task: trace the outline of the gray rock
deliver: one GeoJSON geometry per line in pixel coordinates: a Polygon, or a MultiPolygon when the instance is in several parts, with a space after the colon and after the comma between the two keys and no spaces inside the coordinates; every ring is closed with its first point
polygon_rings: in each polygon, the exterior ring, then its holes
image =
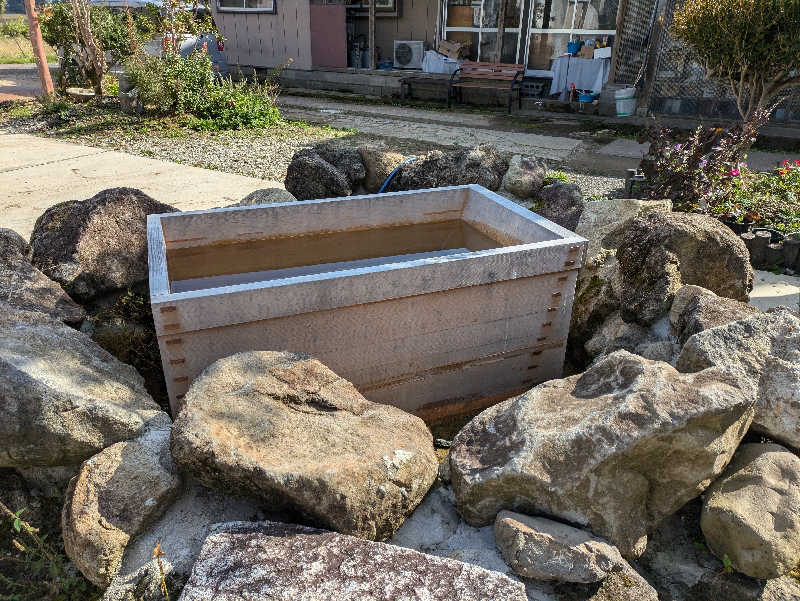
{"type": "Polygon", "coordinates": [[[508,170],[503,179],[503,188],[508,192],[520,198],[531,198],[537,196],[543,187],[547,171],[546,165],[533,157],[523,157],[520,155],[514,155],[510,161],[508,170]]]}
{"type": "Polygon", "coordinates": [[[576,184],[559,181],[543,187],[537,194],[539,202],[536,212],[546,218],[571,231],[575,231],[584,208],[584,203],[580,189],[576,184]]]}
{"type": "Polygon", "coordinates": [[[634,220],[626,230],[617,252],[622,283],[621,307],[623,319],[647,326],[668,314],[675,294],[683,285],[692,284],[704,287],[721,296],[746,301],[753,284],[753,271],[749,262],[749,254],[742,240],[717,220],[703,215],[679,213],[652,212],[645,216],[634,220]]]}
{"type": "Polygon", "coordinates": [[[41,312],[74,326],[80,325],[85,316],[84,310],[67,295],[59,284],[51,280],[30,263],[32,250],[22,237],[10,229],[0,228],[0,301],[4,301],[16,309],[27,311],[41,312]]]}
{"type": "Polygon", "coordinates": [[[688,339],[676,361],[676,367],[682,372],[696,372],[711,366],[719,366],[731,370],[746,383],[749,397],[756,400],[756,411],[753,423],[753,429],[796,448],[800,448],[800,318],[787,309],[780,308],[769,312],[713,328],[696,334],[688,339]]]}
{"type": "Polygon", "coordinates": [[[559,601],[659,601],[658,592],[636,570],[626,563],[626,568],[612,573],[599,583],[591,584],[562,584],[556,587],[556,594],[559,601]]]}
{"type": "Polygon", "coordinates": [[[587,259],[591,260],[605,250],[616,250],[621,242],[627,227],[631,225],[634,219],[653,211],[672,212],[672,202],[667,200],[616,199],[590,200],[584,204],[575,232],[589,241],[587,252],[587,259]]]}
{"type": "Polygon", "coordinates": [[[147,214],[174,212],[175,208],[158,202],[139,190],[128,188],[112,188],[100,192],[88,200],[64,202],[50,207],[37,220],[32,233],[33,264],[51,279],[59,283],[72,297],[81,302],[91,300],[107,292],[125,288],[148,281],[146,222],[147,214]]]}
{"type": "Polygon", "coordinates": [[[206,485],[261,498],[275,508],[287,507],[301,512],[315,523],[342,532],[379,540],[390,536],[422,499],[436,478],[438,465],[431,434],[422,420],[397,408],[368,401],[349,383],[307,355],[276,352],[254,352],[235,355],[215,362],[193,382],[173,428],[171,449],[176,461],[206,485]]]}
{"type": "Polygon", "coordinates": [[[675,343],[669,340],[659,340],[651,342],[645,342],[639,345],[634,349],[634,353],[641,356],[646,359],[653,361],[662,361],[674,365],[675,360],[681,348],[675,343]]]}
{"type": "Polygon", "coordinates": [[[209,489],[184,475],[184,485],[175,501],[168,505],[162,516],[127,545],[118,574],[109,589],[126,590],[129,582],[136,579],[136,574],[150,573],[147,568],[153,557],[153,550],[159,542],[164,556],[162,560],[164,570],[168,575],[168,582],[179,588],[186,582],[207,536],[212,533],[220,522],[274,519],[288,519],[285,515],[265,512],[262,504],[254,500],[209,489]]]}
{"type": "Polygon", "coordinates": [[[668,318],[670,326],[671,333],[676,335],[681,316],[689,303],[699,296],[708,295],[716,296],[713,292],[701,286],[693,285],[685,285],[678,289],[674,295],[668,318]]]}
{"type": "Polygon", "coordinates": [[[350,184],[351,188],[355,189],[366,177],[366,170],[359,149],[354,147],[340,146],[320,146],[315,149],[321,158],[335,167],[346,176],[350,184]]]}
{"type": "Polygon", "coordinates": [[[288,167],[285,182],[286,190],[298,200],[344,197],[352,194],[352,188],[347,176],[334,166],[325,160],[316,152],[312,150],[305,149],[296,153],[288,167]]]}
{"type": "Polygon", "coordinates": [[[638,324],[625,322],[618,311],[611,314],[590,340],[586,342],[585,349],[588,355],[593,358],[609,354],[617,350],[626,350],[632,352],[641,345],[655,341],[653,334],[646,328],[638,324]]]}
{"type": "Polygon", "coordinates": [[[16,231],[6,228],[0,228],[0,263],[11,259],[22,258],[29,261],[32,255],[32,250],[28,243],[16,231]]]}
{"type": "Polygon", "coordinates": [[[790,576],[785,576],[765,581],[753,579],[740,574],[729,574],[718,571],[704,573],[698,583],[693,586],[686,601],[795,601],[800,598],[800,581],[790,576]]]}
{"type": "Polygon", "coordinates": [[[267,601],[339,601],[343,599],[369,599],[373,601],[399,601],[409,599],[424,599],[432,601],[483,601],[487,599],[510,601],[526,601],[525,586],[502,575],[472,565],[420,553],[399,547],[291,524],[266,522],[229,524],[223,530],[208,537],[180,599],[184,601],[267,601]]]}
{"type": "Polygon", "coordinates": [[[23,468],[75,465],[97,453],[113,443],[134,438],[143,432],[147,423],[159,417],[159,408],[145,390],[141,376],[131,367],[120,362],[81,333],[41,313],[15,312],[8,306],[0,304],[0,411],[4,417],[0,424],[0,466],[23,468]]]}
{"type": "Polygon", "coordinates": [[[103,594],[102,601],[164,601],[165,597],[162,591],[162,572],[169,591],[173,578],[174,568],[168,560],[161,558],[160,565],[158,559],[153,559],[134,572],[123,577],[117,577],[112,581],[103,594]]]}
{"type": "Polygon", "coordinates": [[[291,193],[281,188],[266,188],[253,191],[237,203],[228,206],[233,207],[241,207],[273,203],[292,202],[297,200],[291,193]]]}
{"type": "Polygon", "coordinates": [[[506,561],[518,575],[539,580],[588,583],[600,581],[616,571],[620,571],[626,563],[616,548],[606,542],[584,531],[546,518],[532,517],[508,511],[501,511],[497,516],[494,527],[496,542],[506,561]]]}
{"type": "Polygon", "coordinates": [[[508,168],[508,163],[492,146],[482,145],[471,150],[461,149],[447,152],[431,151],[414,162],[404,164],[393,179],[388,188],[389,191],[398,191],[471,184],[481,185],[491,190],[499,190],[503,177],[508,168]]]}
{"type": "Polygon", "coordinates": [[[144,435],[134,440],[116,443],[84,462],[79,473],[72,481],[66,495],[62,516],[62,531],[66,553],[87,579],[102,587],[107,587],[118,573],[127,544],[164,513],[181,489],[182,480],[169,452],[170,420],[165,414],[144,435]]]}
{"type": "Polygon", "coordinates": [[[696,286],[685,286],[676,292],[676,300],[681,294],[677,310],[674,301],[670,314],[670,324],[677,337],[679,344],[684,344],[692,335],[714,327],[747,318],[760,313],[757,308],[737,300],[721,297],[709,291],[698,293],[696,289],[690,291],[691,298],[684,301],[684,296],[680,293],[686,288],[698,289],[696,286]]]}
{"type": "Polygon", "coordinates": [[[661,599],[672,601],[791,601],[800,598],[800,584],[790,576],[767,580],[757,580],[735,572],[729,573],[725,571],[722,562],[711,553],[703,542],[703,535],[699,525],[702,501],[698,498],[688,504],[677,513],[664,520],[648,537],[648,548],[638,563],[648,579],[658,591],[661,599]]]}
{"type": "Polygon", "coordinates": [[[365,173],[364,186],[369,193],[377,193],[383,184],[392,172],[396,168],[402,163],[405,158],[401,153],[386,151],[379,148],[365,146],[358,148],[365,168],[365,173]]]}
{"type": "Polygon", "coordinates": [[[645,549],[648,530],[702,492],[724,468],[752,420],[753,406],[727,372],[713,368],[687,378],[665,363],[651,362],[622,350],[603,358],[583,374],[542,384],[522,395],[499,404],[481,413],[458,433],[450,453],[452,483],[461,515],[472,525],[490,524],[501,509],[554,516],[589,529],[613,543],[625,557],[638,557],[645,549]]]}
{"type": "Polygon", "coordinates": [[[589,241],[586,261],[578,276],[572,314],[568,348],[574,360],[580,363],[587,360],[583,353],[585,343],[592,338],[597,328],[601,326],[608,316],[620,308],[621,282],[616,254],[616,250],[626,229],[636,217],[651,211],[671,211],[671,201],[645,201],[629,199],[605,199],[586,203],[575,231],[589,241]]]}
{"type": "Polygon", "coordinates": [[[710,548],[719,558],[728,557],[734,569],[754,578],[767,579],[779,577],[794,569],[800,560],[800,459],[785,448],[775,444],[745,444],[739,448],[725,472],[706,490],[701,521],[701,527],[710,548]]]}

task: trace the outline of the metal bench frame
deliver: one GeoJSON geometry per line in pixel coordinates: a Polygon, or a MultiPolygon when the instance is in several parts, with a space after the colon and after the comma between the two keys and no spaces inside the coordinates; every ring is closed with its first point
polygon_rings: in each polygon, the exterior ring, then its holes
{"type": "Polygon", "coordinates": [[[451,75],[448,86],[448,108],[452,108],[452,103],[458,89],[458,103],[463,102],[463,88],[482,89],[508,90],[508,113],[511,114],[514,90],[516,90],[520,109],[522,108],[521,85],[524,74],[523,65],[485,62],[465,62],[451,75]],[[506,81],[510,82],[508,88],[498,84],[506,81]],[[455,78],[461,73],[458,79],[455,78]]]}

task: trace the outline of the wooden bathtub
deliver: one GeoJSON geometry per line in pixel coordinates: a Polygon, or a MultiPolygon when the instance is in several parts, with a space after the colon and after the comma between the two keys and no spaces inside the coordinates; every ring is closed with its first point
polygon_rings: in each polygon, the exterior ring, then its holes
{"type": "Polygon", "coordinates": [[[194,378],[217,359],[248,350],[286,350],[309,352],[356,386],[369,400],[394,405],[431,421],[486,406],[561,375],[577,273],[585,257],[586,240],[480,186],[473,185],[364,196],[153,215],[148,216],[151,303],[173,415],[180,409],[182,398],[194,378]]]}

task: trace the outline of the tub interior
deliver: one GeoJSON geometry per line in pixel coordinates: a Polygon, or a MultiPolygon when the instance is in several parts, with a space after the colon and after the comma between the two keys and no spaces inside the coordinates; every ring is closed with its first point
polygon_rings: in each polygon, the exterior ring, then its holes
{"type": "Polygon", "coordinates": [[[184,292],[330,272],[496,248],[558,237],[535,223],[521,226],[517,217],[503,214],[507,209],[468,189],[445,190],[423,194],[350,198],[316,203],[297,203],[170,216],[162,220],[170,293],[184,292]]]}

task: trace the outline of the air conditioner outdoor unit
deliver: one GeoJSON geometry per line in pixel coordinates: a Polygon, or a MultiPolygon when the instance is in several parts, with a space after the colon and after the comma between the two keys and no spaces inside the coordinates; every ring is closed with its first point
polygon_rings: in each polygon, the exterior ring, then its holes
{"type": "Polygon", "coordinates": [[[424,56],[424,41],[400,41],[394,40],[394,68],[405,69],[421,69],[424,56]]]}

